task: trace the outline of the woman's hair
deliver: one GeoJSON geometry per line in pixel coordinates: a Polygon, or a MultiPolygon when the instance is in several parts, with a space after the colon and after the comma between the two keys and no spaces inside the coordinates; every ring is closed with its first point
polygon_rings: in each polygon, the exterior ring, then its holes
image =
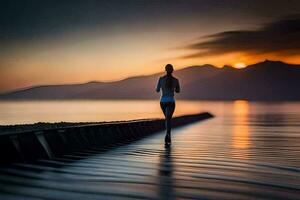
{"type": "Polygon", "coordinates": [[[173,78],[172,73],[174,70],[172,65],[171,64],[167,64],[165,67],[165,71],[167,72],[166,82],[165,84],[167,85],[164,85],[168,88],[172,88],[173,84],[173,78]]]}

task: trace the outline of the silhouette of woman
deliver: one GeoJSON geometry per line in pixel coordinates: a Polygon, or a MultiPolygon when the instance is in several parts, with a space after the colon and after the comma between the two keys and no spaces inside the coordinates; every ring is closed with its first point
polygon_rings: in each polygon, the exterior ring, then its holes
{"type": "Polygon", "coordinates": [[[165,138],[165,144],[170,146],[171,142],[171,121],[173,113],[175,109],[175,104],[174,91],[179,94],[180,90],[179,80],[172,76],[173,70],[174,70],[172,65],[168,63],[165,67],[166,75],[159,78],[156,89],[157,93],[158,91],[159,93],[161,88],[162,92],[160,100],[160,105],[165,117],[166,125],[166,130],[167,130],[165,138]]]}

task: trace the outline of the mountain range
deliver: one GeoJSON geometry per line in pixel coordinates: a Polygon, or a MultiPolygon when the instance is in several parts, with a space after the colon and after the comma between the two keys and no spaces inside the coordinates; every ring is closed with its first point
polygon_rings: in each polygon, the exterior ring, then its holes
{"type": "MultiPolygon", "coordinates": [[[[300,65],[295,65],[289,64],[279,61],[272,61],[266,60],[266,61],[251,65],[241,69],[237,69],[230,66],[225,66],[222,68],[218,68],[211,65],[193,66],[178,70],[174,72],[174,76],[180,80],[182,92],[175,97],[178,99],[225,100],[234,100],[238,99],[270,101],[275,100],[300,100],[300,94],[299,90],[300,82],[300,65]]],[[[160,96],[155,91],[155,87],[158,79],[163,73],[151,74],[153,75],[131,77],[120,81],[108,82],[99,82],[95,81],[81,84],[59,85],[51,85],[37,86],[6,93],[0,95],[0,99],[5,100],[28,100],[65,99],[156,99],[160,96]]]]}

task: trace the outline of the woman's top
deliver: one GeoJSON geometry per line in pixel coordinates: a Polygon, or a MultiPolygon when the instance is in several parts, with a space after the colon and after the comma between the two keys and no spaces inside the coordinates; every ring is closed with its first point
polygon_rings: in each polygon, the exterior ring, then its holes
{"type": "Polygon", "coordinates": [[[167,75],[160,77],[157,84],[156,91],[159,92],[160,92],[160,88],[162,91],[160,101],[161,102],[175,102],[174,94],[174,90],[177,93],[181,92],[180,91],[180,87],[178,79],[172,77],[172,87],[170,87],[170,88],[166,86],[167,75]]]}

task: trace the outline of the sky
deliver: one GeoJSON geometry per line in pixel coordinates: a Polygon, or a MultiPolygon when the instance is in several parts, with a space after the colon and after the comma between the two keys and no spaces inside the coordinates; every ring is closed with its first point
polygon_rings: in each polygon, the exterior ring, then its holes
{"type": "Polygon", "coordinates": [[[62,0],[58,1],[52,0],[35,1],[30,0],[1,1],[0,10],[0,93],[36,85],[82,83],[92,81],[111,81],[123,79],[130,76],[145,75],[163,71],[165,64],[172,63],[177,70],[192,65],[212,64],[217,66],[230,65],[241,67],[267,59],[274,60],[280,60],[291,63],[300,63],[300,1],[296,0],[192,0],[94,0],[73,1],[62,0]]]}

